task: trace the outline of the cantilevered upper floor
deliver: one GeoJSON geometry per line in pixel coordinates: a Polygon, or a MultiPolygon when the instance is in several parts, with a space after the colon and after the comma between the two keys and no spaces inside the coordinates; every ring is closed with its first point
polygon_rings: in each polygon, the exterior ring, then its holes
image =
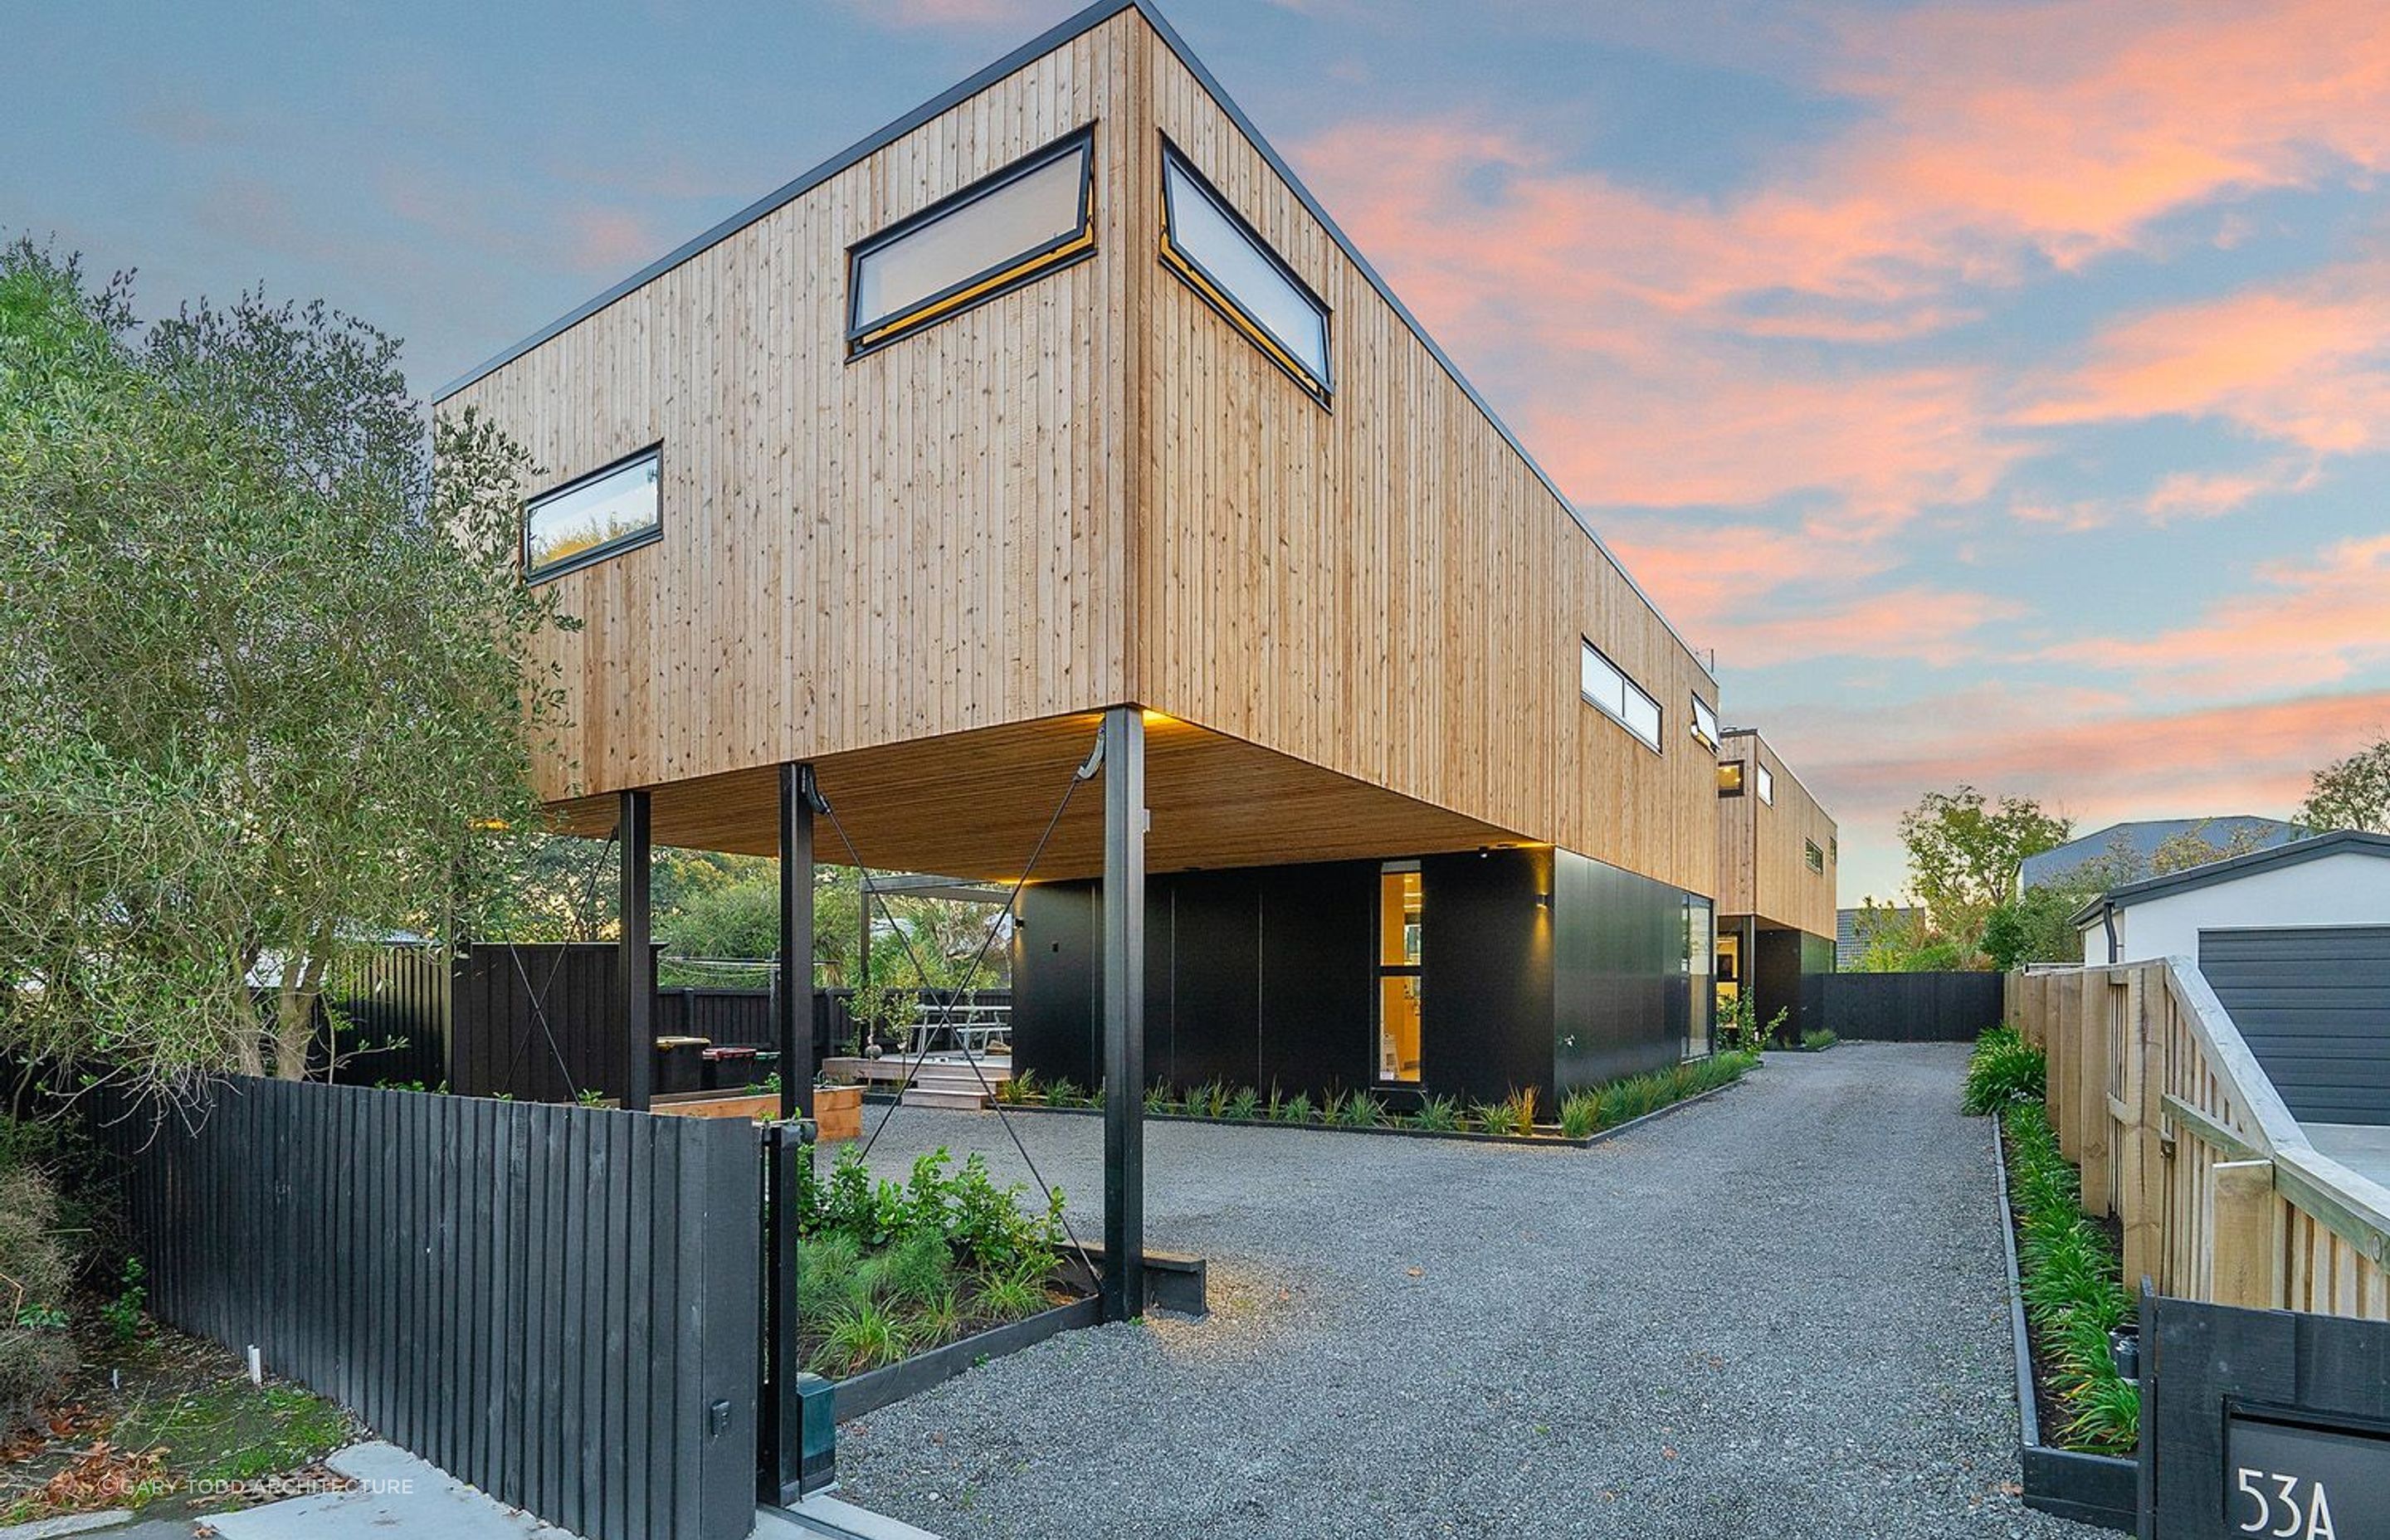
{"type": "MultiPolygon", "coordinates": [[[[1016,870],[1100,706],[1133,702],[1150,711],[1154,868],[1550,842],[1700,894],[1717,891],[1715,680],[1169,27],[1140,0],[1104,0],[449,386],[438,406],[490,415],[546,468],[526,517],[525,568],[586,625],[550,638],[577,725],[540,783],[569,816],[602,829],[612,790],[653,788],[657,839],[731,849],[773,850],[773,766],[803,759],[870,838],[869,861],[992,876],[1016,870]]],[[[1076,815],[1059,831],[1047,869],[1092,871],[1096,831],[1076,815]]]]}
{"type": "Polygon", "coordinates": [[[1837,935],[1838,830],[1834,820],[1755,728],[1729,728],[1723,736],[1716,769],[1720,881],[1717,910],[1722,927],[1732,918],[1751,917],[1766,927],[1788,928],[1830,941],[1837,935]]]}

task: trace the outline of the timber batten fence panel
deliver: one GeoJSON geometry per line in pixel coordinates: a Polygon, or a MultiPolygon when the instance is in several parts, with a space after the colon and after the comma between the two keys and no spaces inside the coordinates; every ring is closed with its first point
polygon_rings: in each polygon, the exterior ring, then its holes
{"type": "Polygon", "coordinates": [[[2010,1019],[2047,1057],[2049,1113],[2064,1150],[2082,1171],[2086,1212],[2114,1215],[2123,1228],[2127,1286],[2147,1277],[2163,1294],[2216,1303],[2390,1320],[2390,1190],[2316,1150],[2198,969],[2180,957],[2123,966],[2044,970],[2008,976],[2010,1019]]]}
{"type": "Polygon", "coordinates": [[[380,1433],[504,1501],[595,1540],[672,1534],[726,1540],[748,1534],[753,1519],[760,1328],[760,1170],[757,1140],[747,1123],[269,1080],[235,1079],[189,1117],[99,1091],[87,1101],[97,1136],[129,1165],[129,1221],[159,1317],[237,1350],[257,1344],[267,1367],[343,1403],[380,1433]]]}

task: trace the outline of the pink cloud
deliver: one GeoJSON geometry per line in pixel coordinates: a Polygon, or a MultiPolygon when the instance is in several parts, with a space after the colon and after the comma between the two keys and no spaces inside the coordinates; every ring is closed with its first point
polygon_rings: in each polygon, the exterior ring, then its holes
{"type": "Polygon", "coordinates": [[[2369,263],[2322,273],[2294,283],[2152,311],[2111,326],[2095,339],[2084,362],[2041,387],[2039,400],[2020,413],[2020,420],[2034,425],[2084,424],[2172,416],[2220,418],[2254,434],[2295,445],[2313,454],[2345,454],[2380,447],[2390,435],[2390,263],[2369,263]]]}
{"type": "Polygon", "coordinates": [[[2309,688],[2348,679],[2361,668],[2390,661],[2390,535],[2340,542],[2306,562],[2281,561],[2259,569],[2260,590],[2217,600],[2188,624],[2139,637],[2104,637],[2071,642],[2049,650],[2049,658],[2067,663],[2132,673],[2147,688],[2244,694],[2281,688],[2309,688]]]}

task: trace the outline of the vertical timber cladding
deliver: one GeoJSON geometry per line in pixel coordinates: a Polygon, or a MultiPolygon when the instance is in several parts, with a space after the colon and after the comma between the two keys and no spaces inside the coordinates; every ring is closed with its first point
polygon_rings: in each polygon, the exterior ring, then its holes
{"type": "Polygon", "coordinates": [[[752,1528],[758,1383],[760,1187],[755,1136],[748,1124],[305,1083],[235,1079],[220,1084],[203,1119],[152,1115],[110,1089],[93,1103],[94,1136],[129,1163],[129,1221],[160,1316],[237,1350],[256,1343],[266,1366],[345,1404],[379,1432],[506,1502],[594,1540],[668,1534],[734,1540],[752,1528]]]}
{"type": "Polygon", "coordinates": [[[547,800],[670,782],[938,734],[1069,713],[1134,698],[1125,666],[1128,274],[1150,263],[1148,176],[1125,142],[1137,110],[1131,43],[1147,24],[1124,11],[1027,63],[438,402],[446,414],[474,407],[527,447],[546,487],[661,443],[662,540],[552,579],[563,609],[588,624],[542,638],[539,661],[560,664],[572,722],[559,753],[539,755],[539,790],[547,800]],[[846,248],[1034,149],[1094,122],[1097,254],[850,362],[845,345],[846,248]]]}
{"type": "Polygon", "coordinates": [[[1153,120],[1137,170],[1159,186],[1161,136],[1166,135],[1330,307],[1334,399],[1324,408],[1158,262],[1155,229],[1132,234],[1144,278],[1144,474],[1137,490],[1136,677],[1144,701],[1174,715],[1703,894],[1717,892],[1714,757],[1689,734],[1690,697],[1716,698],[1708,674],[1539,477],[1163,39],[1149,33],[1145,65],[1153,120]],[[1662,748],[1656,753],[1579,698],[1579,638],[1590,638],[1663,706],[1662,748]]]}
{"type": "Polygon", "coordinates": [[[1760,734],[1740,729],[1726,734],[1720,758],[1745,763],[1743,795],[1718,799],[1722,870],[1720,914],[1755,914],[1763,922],[1829,939],[1837,934],[1837,826],[1760,734]],[[1773,776],[1774,804],[1760,798],[1755,766],[1766,766],[1773,776]],[[1822,853],[1824,872],[1808,867],[1805,848],[1812,843],[1822,853]]]}

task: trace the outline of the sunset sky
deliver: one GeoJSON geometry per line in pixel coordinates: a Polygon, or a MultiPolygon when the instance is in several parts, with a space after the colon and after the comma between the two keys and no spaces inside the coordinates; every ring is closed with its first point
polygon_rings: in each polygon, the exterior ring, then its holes
{"type": "MultiPolygon", "coordinates": [[[[1894,816],[1922,789],[1961,781],[2039,796],[2090,827],[2122,817],[2290,812],[2314,767],[2390,730],[2390,7],[2372,0],[2244,4],[1518,4],[1493,13],[1424,0],[1163,1],[1172,21],[1698,648],[1715,648],[1728,722],[1761,725],[1842,821],[1845,905],[1899,883],[1894,816]]],[[[322,297],[407,338],[410,376],[425,392],[1069,13],[1056,0],[905,0],[842,5],[25,5],[11,6],[12,89],[0,103],[0,226],[82,249],[99,269],[137,265],[144,313],[262,280],[276,296],[322,297]]]]}

